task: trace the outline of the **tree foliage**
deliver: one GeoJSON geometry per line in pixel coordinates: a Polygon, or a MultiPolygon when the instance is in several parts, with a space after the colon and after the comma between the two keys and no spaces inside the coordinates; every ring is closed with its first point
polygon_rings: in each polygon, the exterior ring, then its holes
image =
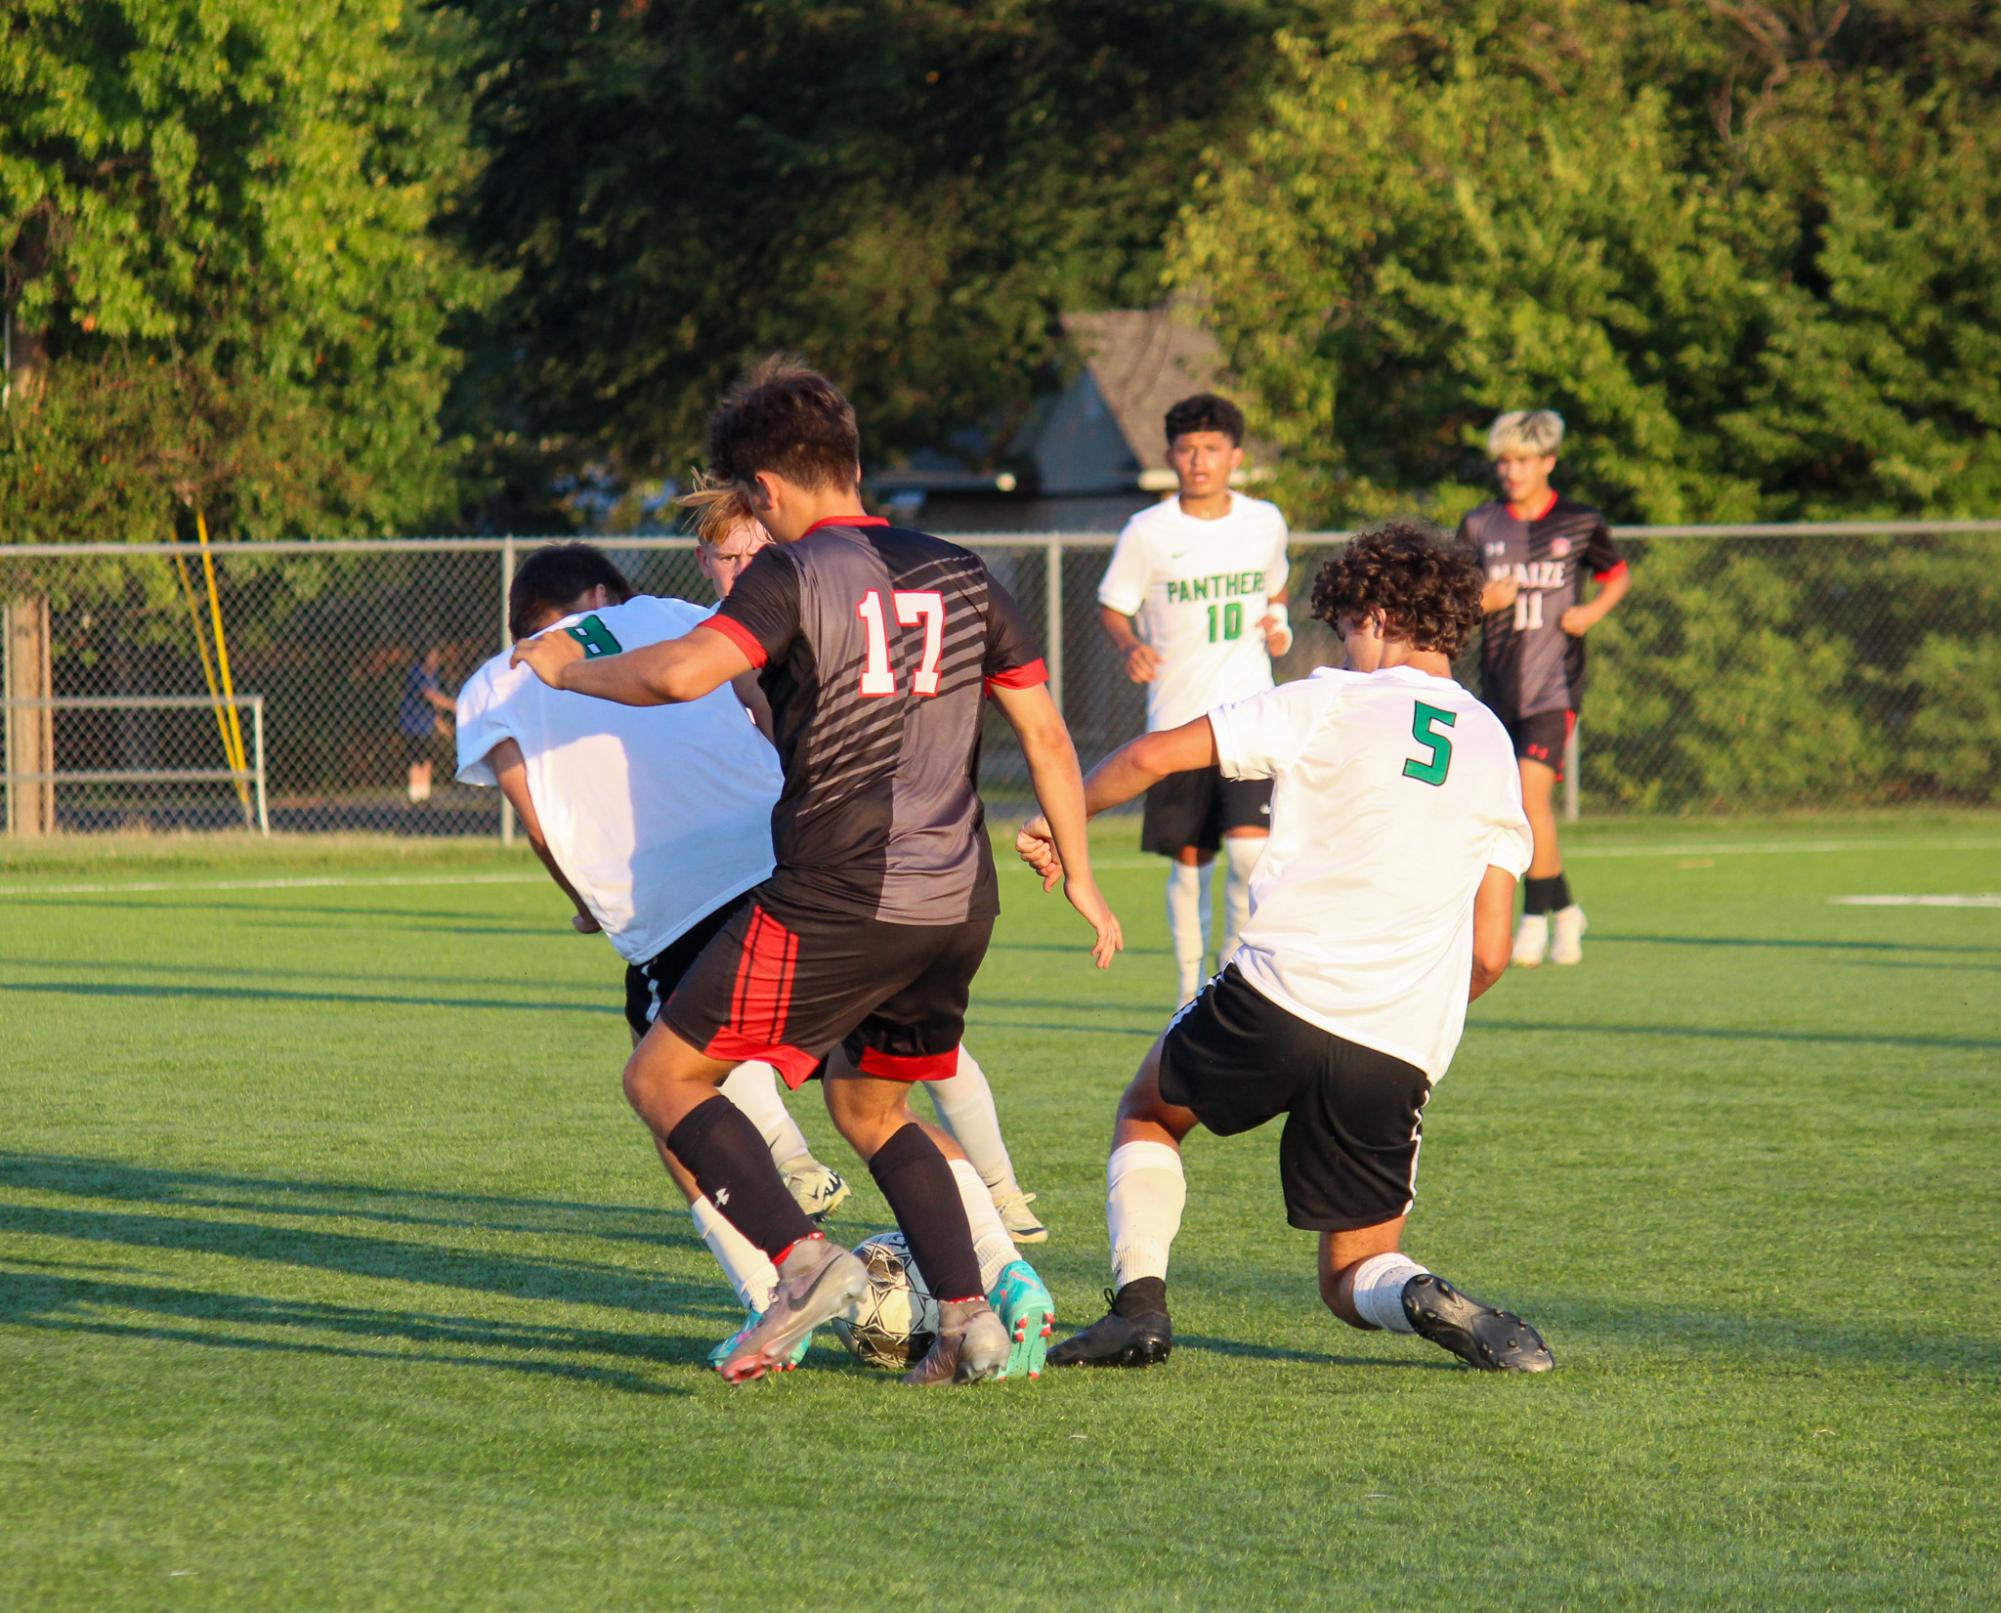
{"type": "Polygon", "coordinates": [[[1215,154],[1182,218],[1171,273],[1198,295],[1285,454],[1286,495],[1296,519],[1332,520],[1425,502],[1447,518],[1481,495],[1480,428],[1502,408],[1556,406],[1572,424],[1569,481],[1621,517],[1655,521],[1992,512],[2001,504],[2001,129],[1994,109],[2001,15],[1971,0],[1872,4],[1626,3],[1622,0],[1322,0],[1280,35],[1280,64],[1245,147],[1215,154]]]}
{"type": "Polygon", "coordinates": [[[457,452],[439,433],[439,410],[455,363],[446,325],[486,304],[500,288],[434,228],[475,173],[452,28],[395,0],[14,0],[0,28],[0,235],[17,360],[0,438],[0,497],[10,540],[171,537],[174,504],[195,502],[234,537],[393,528],[457,508],[457,452]]]}
{"type": "Polygon", "coordinates": [[[852,388],[875,460],[899,447],[944,445],[957,432],[1022,411],[1062,346],[1054,316],[1066,308],[1149,303],[1158,297],[1159,244],[1206,141],[1223,134],[1263,58],[1264,13],[1241,0],[1118,0],[1082,8],[1056,0],[997,0],[975,8],[933,0],[769,0],[756,6],[716,7],[697,0],[464,0],[481,42],[479,123],[492,155],[471,221],[484,261],[519,273],[466,404],[506,442],[610,457],[629,470],[684,470],[717,392],[747,359],[776,348],[798,350],[852,388]]]}

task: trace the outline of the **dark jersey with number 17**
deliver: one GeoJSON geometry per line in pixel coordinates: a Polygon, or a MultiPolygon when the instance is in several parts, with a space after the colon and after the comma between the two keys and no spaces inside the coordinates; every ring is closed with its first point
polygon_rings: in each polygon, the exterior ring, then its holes
{"type": "Polygon", "coordinates": [[[759,898],[903,924],[943,925],[996,915],[997,886],[976,783],[984,686],[1027,687],[1047,681],[1044,664],[1014,601],[971,551],[876,518],[854,517],[816,526],[798,541],[763,548],[706,626],[726,634],[760,670],[785,779],[771,820],[777,868],[759,898]]]}
{"type": "Polygon", "coordinates": [[[1600,584],[1626,568],[1599,511],[1559,496],[1539,515],[1525,520],[1512,514],[1504,502],[1486,502],[1469,513],[1459,525],[1460,540],[1474,544],[1489,582],[1512,575],[1520,585],[1512,608],[1484,616],[1481,662],[1481,699],[1504,720],[1513,721],[1547,711],[1580,710],[1584,676],[1584,640],[1565,633],[1559,623],[1564,612],[1581,602],[1581,579],[1587,568],[1600,584]]]}

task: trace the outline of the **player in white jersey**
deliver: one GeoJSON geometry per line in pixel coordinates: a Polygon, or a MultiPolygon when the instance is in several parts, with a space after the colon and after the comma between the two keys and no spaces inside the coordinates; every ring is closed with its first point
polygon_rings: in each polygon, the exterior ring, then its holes
{"type": "MultiPolygon", "coordinates": [[[[1234,404],[1211,393],[1178,401],[1165,416],[1168,462],[1177,477],[1178,495],[1132,517],[1121,533],[1098,592],[1101,624],[1121,654],[1129,678],[1146,686],[1148,731],[1173,729],[1224,702],[1272,688],[1270,656],[1284,654],[1293,642],[1285,605],[1287,524],[1275,505],[1231,491],[1230,477],[1243,463],[1244,418],[1234,404]]],[[[1209,868],[1219,847],[1226,854],[1225,917],[1217,958],[1228,959],[1247,913],[1250,882],[1267,837],[1271,793],[1268,781],[1227,779],[1211,766],[1166,777],[1147,792],[1141,847],[1171,858],[1166,904],[1178,975],[1179,1002],[1192,998],[1207,970],[1211,904],[1209,868]]]]}
{"type": "MultiPolygon", "coordinates": [[[[769,813],[781,786],[778,756],[745,707],[761,707],[760,691],[721,689],[686,705],[636,708],[559,693],[502,654],[470,679],[460,696],[461,779],[500,786],[518,813],[530,843],[577,908],[575,928],[603,932],[627,962],[626,1011],[635,1046],[696,956],[773,866],[769,813]]],[[[595,655],[678,637],[710,612],[686,601],[633,595],[615,566],[588,544],[538,549],[518,568],[510,598],[510,630],[516,638],[566,628],[595,655]]],[[[839,1175],[816,1160],[778,1097],[772,1066],[754,1061],[737,1066],[721,1089],[757,1126],[797,1203],[817,1220],[838,1207],[849,1191],[839,1175]]],[[[655,1139],[659,1155],[690,1204],[691,1217],[754,1323],[777,1285],[776,1268],[708,1200],[690,1173],[655,1139]]],[[[997,1306],[1015,1335],[1007,1373],[1039,1373],[1053,1312],[1033,1270],[1023,1262],[997,1306]]],[[[998,1158],[1016,1200],[1028,1199],[1014,1184],[984,1076],[973,1064],[947,1083],[955,1092],[939,1100],[940,1115],[998,1158]]],[[[989,1289],[1020,1257],[974,1165],[952,1161],[989,1289]]],[[[735,576],[727,561],[702,567],[724,594],[735,576]]],[[[740,1333],[711,1352],[712,1363],[725,1359],[740,1333]]],[[[808,1334],[790,1352],[795,1364],[811,1342],[808,1334]]]]}
{"type": "MultiPolygon", "coordinates": [[[[1499,720],[1451,677],[1450,660],[1479,620],[1480,573],[1471,555],[1416,524],[1397,524],[1357,539],[1317,577],[1312,610],[1344,639],[1348,665],[1225,705],[1176,729],[1151,732],[1112,755],[1087,779],[1087,811],[1105,811],[1171,772],[1218,764],[1228,777],[1273,779],[1272,835],[1253,888],[1251,914],[1234,957],[1156,1041],[1120,1102],[1108,1172],[1108,1217],[1115,1285],[1111,1314],[1049,1352],[1051,1364],[1150,1366],[1171,1350],[1165,1276],[1185,1197],[1180,1145],[1197,1124],[1227,1136],[1285,1115],[1279,1172],[1290,1224],[1319,1233],[1319,1294],[1351,1326],[1418,1333],[1483,1369],[1545,1371],[1554,1361],[1538,1333],[1515,1315],[1476,1302],[1398,1251],[1413,1196],[1423,1108],[1458,1044],[1467,1008],[1508,966],[1513,891],[1533,852],[1511,741],[1499,720]]],[[[1045,825],[1036,819],[1020,835],[1022,856],[1048,880],[1061,870],[1045,825]]]]}

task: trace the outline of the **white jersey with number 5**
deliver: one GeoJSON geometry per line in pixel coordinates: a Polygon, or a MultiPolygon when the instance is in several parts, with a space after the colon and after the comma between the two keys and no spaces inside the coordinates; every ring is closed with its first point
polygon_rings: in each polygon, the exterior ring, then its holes
{"type": "Polygon", "coordinates": [[[1158,679],[1146,686],[1148,730],[1170,728],[1195,719],[1221,701],[1241,698],[1273,687],[1269,656],[1259,626],[1272,596],[1284,594],[1288,572],[1285,518],[1272,503],[1232,493],[1229,513],[1214,520],[1185,514],[1175,497],[1132,516],[1121,533],[1098,591],[1098,601],[1123,615],[1136,616],[1139,636],[1162,656],[1158,679]]]}
{"type": "MultiPolygon", "coordinates": [[[[778,757],[728,685],[687,704],[640,708],[549,688],[526,666],[510,667],[505,652],[486,662],[463,687],[457,699],[458,776],[464,783],[497,785],[489,753],[503,739],[513,739],[522,749],[528,789],[551,853],[620,955],[631,963],[645,963],[699,920],[768,877],[774,865],[769,819],[781,785],[778,757]]],[[[711,609],[677,599],[637,596],[622,604],[565,618],[547,631],[576,630],[590,653],[611,653],[680,637],[711,616],[711,609]]]]}
{"type": "Polygon", "coordinates": [[[1445,1072],[1462,1033],[1471,973],[1474,896],[1490,865],[1520,878],[1533,851],[1512,745],[1499,719],[1456,682],[1399,666],[1366,675],[1332,668],[1209,713],[1224,777],[1275,779],[1270,838],[1251,885],[1251,915],[1232,960],[1250,985],[1286,1011],[1343,1038],[1416,1065],[1435,1083],[1445,1072]]]}

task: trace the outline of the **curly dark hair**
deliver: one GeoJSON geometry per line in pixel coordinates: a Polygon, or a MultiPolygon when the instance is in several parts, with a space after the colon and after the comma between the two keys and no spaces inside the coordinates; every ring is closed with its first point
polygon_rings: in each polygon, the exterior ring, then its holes
{"type": "Polygon", "coordinates": [[[1227,435],[1235,446],[1241,446],[1245,431],[1245,421],[1241,410],[1228,399],[1214,393],[1202,393],[1181,400],[1170,407],[1165,416],[1165,436],[1170,447],[1178,436],[1194,432],[1214,431],[1227,435]]]}
{"type": "Polygon", "coordinates": [[[1393,522],[1357,535],[1338,555],[1323,564],[1312,586],[1311,615],[1333,627],[1341,616],[1359,617],[1380,609],[1385,617],[1385,637],[1407,639],[1415,648],[1455,656],[1480,620],[1481,570],[1472,551],[1428,523],[1412,520],[1393,522]]]}
{"type": "Polygon", "coordinates": [[[775,472],[805,488],[850,488],[855,484],[860,448],[858,425],[852,405],[830,381],[791,355],[776,354],[760,362],[720,401],[709,422],[709,458],[712,475],[748,490],[759,471],[775,472]]]}

